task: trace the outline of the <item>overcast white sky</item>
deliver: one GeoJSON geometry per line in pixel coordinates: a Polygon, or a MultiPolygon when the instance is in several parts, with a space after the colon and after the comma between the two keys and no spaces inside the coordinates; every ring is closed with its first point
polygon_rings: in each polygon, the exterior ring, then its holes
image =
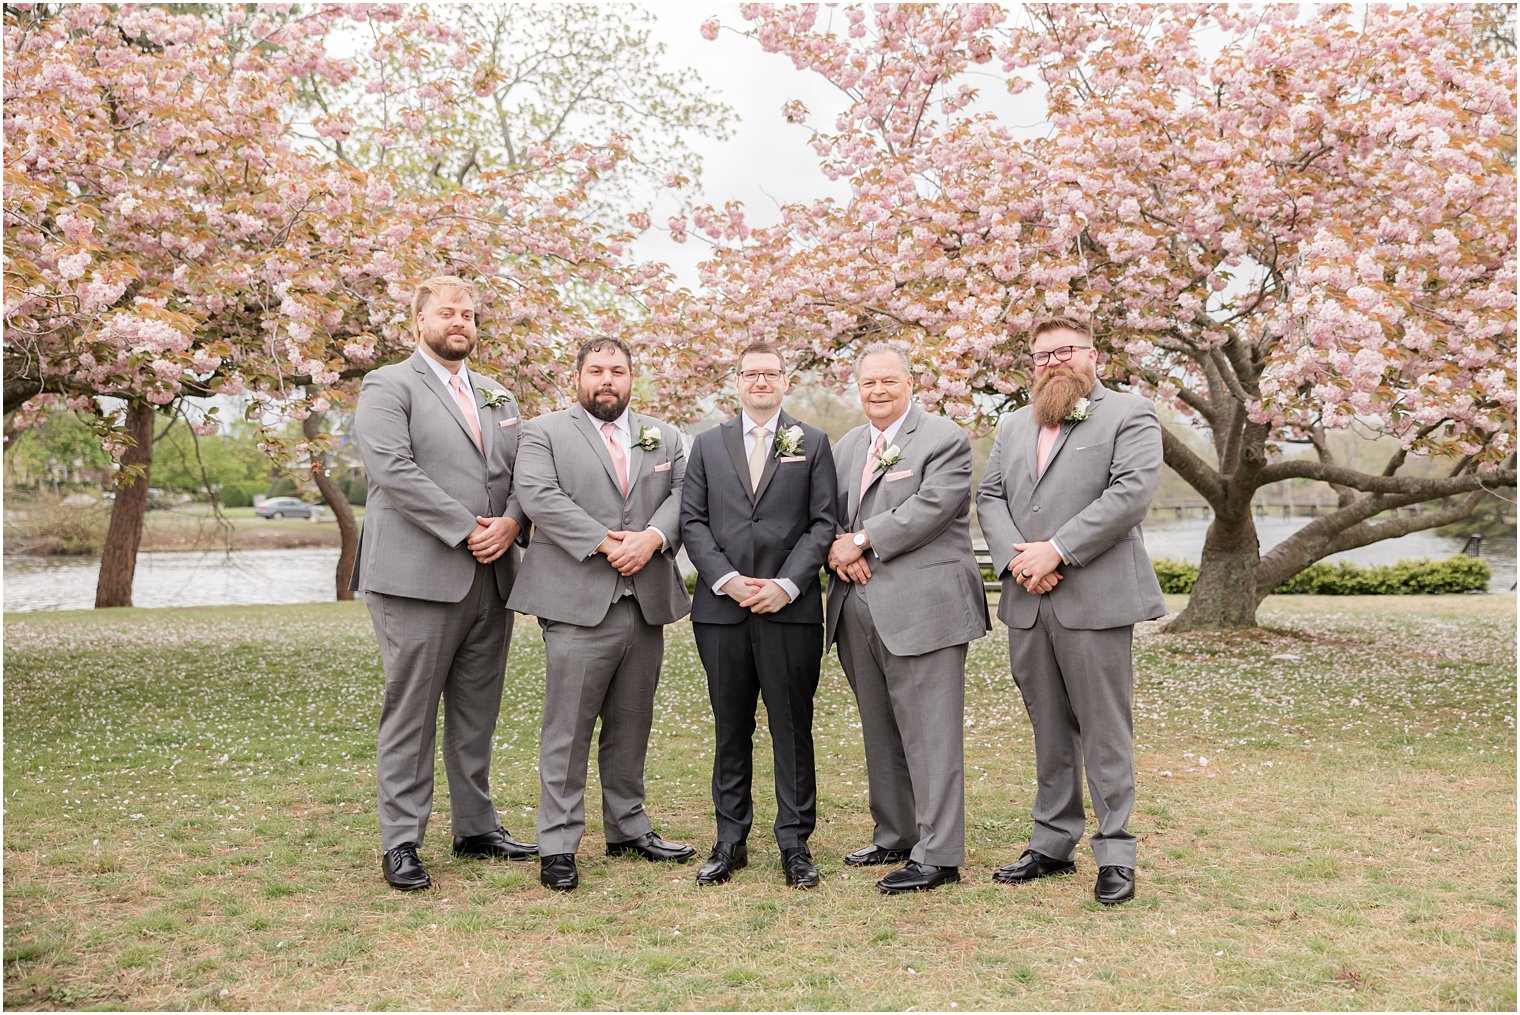
{"type": "MultiPolygon", "coordinates": [[[[744,202],[749,223],[762,227],[776,222],[780,204],[849,194],[846,184],[829,181],[818,169],[818,160],[808,144],[811,131],[804,125],[785,123],[779,109],[790,98],[800,98],[816,116],[822,113],[828,123],[845,105],[843,94],[817,76],[798,72],[784,55],[764,52],[756,41],[738,35],[747,25],[735,4],[668,3],[643,6],[655,15],[654,37],[665,45],[667,61],[673,67],[692,67],[713,95],[735,111],[728,142],[707,142],[701,148],[704,164],[694,203],[721,205],[732,198],[744,202]],[[700,24],[715,15],[725,27],[711,43],[699,35],[700,24]]],[[[671,241],[663,228],[664,220],[678,208],[668,196],[656,209],[655,226],[637,244],[640,256],[669,263],[684,283],[695,285],[695,265],[705,257],[710,245],[693,234],[683,245],[671,241]]]]}
{"type": "MultiPolygon", "coordinates": [[[[741,17],[737,4],[672,2],[639,5],[655,15],[654,37],[665,45],[669,65],[693,68],[710,91],[734,110],[729,141],[702,144],[703,170],[694,203],[719,206],[732,198],[743,202],[751,226],[774,224],[780,204],[828,197],[847,198],[848,185],[828,179],[818,170],[818,158],[809,145],[809,126],[784,122],[780,109],[787,100],[799,98],[810,111],[810,122],[828,128],[847,104],[844,94],[815,74],[796,70],[786,55],[764,52],[757,41],[741,36],[749,24],[741,17]],[[700,37],[700,25],[710,17],[717,17],[724,28],[712,43],[700,37]]],[[[693,233],[683,245],[671,241],[662,226],[677,204],[670,199],[656,207],[655,226],[636,245],[639,257],[667,262],[685,284],[696,285],[695,267],[710,247],[693,233]]],[[[987,74],[975,106],[998,113],[1004,125],[1030,134],[1044,130],[1043,100],[1037,92],[1009,97],[1002,75],[987,74]]],[[[819,25],[844,15],[826,10],[819,13],[819,25]]]]}

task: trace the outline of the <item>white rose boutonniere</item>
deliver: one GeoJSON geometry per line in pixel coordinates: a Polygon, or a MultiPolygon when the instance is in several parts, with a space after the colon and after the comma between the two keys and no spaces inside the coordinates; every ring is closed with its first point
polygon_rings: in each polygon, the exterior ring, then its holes
{"type": "Polygon", "coordinates": [[[477,389],[481,394],[486,408],[498,408],[508,403],[511,395],[506,390],[486,388],[482,386],[477,389]]]}
{"type": "Polygon", "coordinates": [[[878,463],[875,471],[880,474],[898,463],[902,455],[901,449],[894,444],[884,448],[878,459],[878,463]]]}
{"type": "Polygon", "coordinates": [[[778,458],[783,457],[795,457],[801,455],[804,450],[804,432],[799,425],[795,424],[777,433],[774,442],[774,456],[778,458]]]}
{"type": "Polygon", "coordinates": [[[645,451],[653,451],[661,445],[661,434],[657,428],[641,425],[637,438],[634,442],[635,446],[645,451]]]}
{"type": "Polygon", "coordinates": [[[1065,421],[1076,424],[1086,420],[1091,417],[1094,411],[1088,398],[1084,397],[1079,399],[1072,410],[1064,417],[1065,421]]]}

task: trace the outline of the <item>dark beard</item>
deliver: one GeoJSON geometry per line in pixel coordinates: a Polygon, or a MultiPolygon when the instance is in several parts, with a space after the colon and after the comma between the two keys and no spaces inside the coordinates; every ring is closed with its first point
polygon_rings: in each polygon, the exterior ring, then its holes
{"type": "Polygon", "coordinates": [[[1034,409],[1036,420],[1041,426],[1058,426],[1073,411],[1078,401],[1090,394],[1093,386],[1089,379],[1069,369],[1048,370],[1037,378],[1031,392],[1031,404],[1034,409]]]}
{"type": "Polygon", "coordinates": [[[445,342],[449,336],[446,332],[436,343],[430,336],[424,336],[424,340],[431,351],[441,360],[452,362],[464,361],[474,350],[476,343],[472,340],[463,350],[456,350],[449,347],[445,342]]]}
{"type": "Polygon", "coordinates": [[[597,419],[603,422],[614,422],[620,418],[627,407],[629,399],[626,395],[610,404],[599,403],[596,397],[599,392],[592,391],[589,396],[583,393],[580,397],[580,403],[584,409],[597,419]]]}

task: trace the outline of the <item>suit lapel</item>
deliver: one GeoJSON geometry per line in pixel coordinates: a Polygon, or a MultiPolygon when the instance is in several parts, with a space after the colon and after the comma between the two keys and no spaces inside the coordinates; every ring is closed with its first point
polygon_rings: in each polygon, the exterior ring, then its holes
{"type": "MultiPolygon", "coordinates": [[[[893,439],[887,443],[886,447],[896,446],[905,454],[923,411],[915,402],[909,408],[903,419],[902,424],[893,439]]],[[[885,474],[888,470],[879,468],[874,470],[865,485],[865,489],[859,499],[862,504],[864,498],[885,474]]],[[[865,454],[861,458],[860,470],[863,474],[865,467],[865,459],[870,450],[870,430],[868,424],[865,454]]]]}
{"type": "MultiPolygon", "coordinates": [[[[1043,476],[1049,474],[1057,456],[1067,441],[1071,433],[1078,424],[1071,421],[1063,421],[1060,432],[1053,444],[1046,460],[1044,472],[1039,472],[1037,466],[1037,445],[1034,454],[1034,460],[1036,467],[1034,478],[1034,483],[1036,487],[1043,476]]],[[[1102,398],[1104,389],[1100,383],[1095,385],[1088,397],[1090,411],[1094,411],[1102,398]]],[[[1038,435],[1038,426],[1035,433],[1038,435]]],[[[1036,446],[1038,440],[1036,435],[1036,446]]]]}
{"type": "Polygon", "coordinates": [[[577,421],[578,429],[602,464],[615,489],[621,493],[615,467],[612,461],[604,436],[601,432],[597,423],[581,406],[577,405],[569,410],[572,417],[577,421]]]}
{"type": "Polygon", "coordinates": [[[631,437],[628,465],[628,492],[627,496],[631,497],[635,484],[641,473],[646,456],[646,452],[637,443],[641,426],[645,425],[641,417],[630,411],[629,416],[629,422],[631,437]]]}
{"type": "Polygon", "coordinates": [[[486,406],[483,385],[475,384],[471,387],[482,436],[481,449],[484,456],[489,459],[496,429],[494,417],[494,411],[486,406]]]}
{"type": "MultiPolygon", "coordinates": [[[[411,366],[419,375],[424,386],[434,394],[453,417],[468,441],[471,448],[484,457],[483,449],[476,444],[473,432],[454,398],[452,391],[440,380],[425,360],[424,354],[420,350],[414,352],[411,361],[411,366]]],[[[482,416],[482,431],[484,434],[484,420],[482,416]]]]}
{"type": "MultiPolygon", "coordinates": [[[[756,504],[763,495],[778,469],[779,463],[775,450],[774,442],[786,428],[795,422],[783,412],[777,417],[776,433],[772,435],[773,443],[771,453],[767,455],[758,486],[753,495],[756,504]]],[[[748,471],[746,462],[746,472],[748,471]]]]}
{"type": "Polygon", "coordinates": [[[751,487],[747,459],[744,449],[744,437],[741,423],[743,418],[742,414],[722,424],[722,434],[723,442],[733,465],[741,487],[749,497],[752,507],[757,499],[755,492],[751,487]]]}

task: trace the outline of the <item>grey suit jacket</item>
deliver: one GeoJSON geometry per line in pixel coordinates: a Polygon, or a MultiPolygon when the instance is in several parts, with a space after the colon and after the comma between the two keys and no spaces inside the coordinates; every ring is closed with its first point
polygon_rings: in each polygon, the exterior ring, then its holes
{"type": "MultiPolygon", "coordinates": [[[[351,589],[442,602],[459,602],[467,595],[478,565],[464,541],[476,525],[475,517],[512,516],[526,529],[527,519],[513,494],[513,474],[521,426],[516,400],[499,384],[472,372],[472,383],[507,394],[504,405],[488,408],[481,390],[472,391],[479,414],[484,451],[479,448],[453,396],[417,351],[408,360],[370,372],[363,381],[355,419],[355,437],[367,472],[369,490],[351,589]]],[[[498,588],[504,598],[511,593],[518,564],[518,549],[512,546],[493,565],[498,588]]]]}
{"type": "MultiPolygon", "coordinates": [[[[895,440],[903,455],[890,468],[874,472],[863,499],[858,497],[868,449],[869,424],[850,430],[834,449],[840,498],[838,513],[848,531],[865,530],[872,546],[865,554],[873,573],[865,588],[870,613],[884,646],[896,656],[915,656],[978,639],[990,629],[985,593],[975,559],[969,527],[972,452],[968,436],[953,421],[928,414],[912,403],[895,440]]],[[[826,645],[834,643],[848,583],[831,577],[827,603],[826,645]]]]}
{"type": "Polygon", "coordinates": [[[1039,598],[1016,584],[1007,570],[1014,544],[1055,538],[1076,564],[1060,567],[1063,578],[1048,595],[1057,620],[1068,629],[1094,630],[1125,626],[1164,615],[1167,609],[1144,543],[1141,525],[1158,486],[1162,465],[1162,433],[1153,403],[1136,395],[1107,390],[1099,383],[1089,397],[1091,417],[1079,423],[1064,422],[1041,475],[1036,470],[1039,429],[1031,407],[1022,407],[1001,421],[977,500],[978,520],[1004,584],[997,614],[1009,627],[1024,629],[1035,624],[1039,598]]]}
{"type": "Polygon", "coordinates": [[[658,625],[671,623],[688,614],[691,604],[674,559],[680,544],[679,512],[686,461],[680,433],[672,426],[630,411],[630,424],[636,440],[642,426],[660,431],[660,445],[649,452],[634,446],[628,460],[629,490],[626,499],[619,487],[614,466],[597,421],[578,405],[537,418],[525,425],[518,454],[516,484],[523,509],[533,521],[533,532],[522,562],[521,575],[507,604],[511,609],[547,620],[592,627],[603,621],[624,578],[595,550],[610,531],[658,528],[669,541],[631,581],[645,621],[658,625]]]}

